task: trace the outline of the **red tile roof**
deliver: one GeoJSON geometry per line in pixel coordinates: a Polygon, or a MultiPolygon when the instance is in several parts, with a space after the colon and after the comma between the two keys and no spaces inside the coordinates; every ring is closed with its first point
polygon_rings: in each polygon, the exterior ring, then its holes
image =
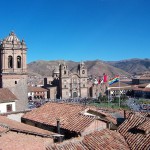
{"type": "Polygon", "coordinates": [[[1,126],[0,127],[0,136],[3,132],[4,133],[8,131],[7,128],[5,128],[1,126]]]}
{"type": "Polygon", "coordinates": [[[0,88],[0,103],[9,102],[11,102],[17,100],[17,98],[9,89],[5,88],[0,88]]]}
{"type": "Polygon", "coordinates": [[[148,129],[149,131],[150,119],[145,117],[138,113],[139,114],[135,114],[131,113],[128,118],[128,119],[124,120],[126,121],[124,122],[119,126],[118,130],[121,134],[122,135],[123,135],[126,141],[129,145],[129,146],[132,150],[136,150],[138,149],[142,150],[146,150],[150,149],[150,133],[148,132],[144,132],[144,133],[140,131],[141,129],[146,131],[148,129]]]}
{"type": "Polygon", "coordinates": [[[108,150],[128,150],[129,148],[123,137],[117,132],[106,129],[100,131],[96,131],[90,134],[83,137],[71,140],[69,140],[59,144],[55,144],[47,146],[46,150],[105,150],[103,149],[108,150]]]}
{"type": "Polygon", "coordinates": [[[47,125],[56,126],[56,119],[60,119],[60,124],[62,129],[63,128],[71,131],[80,132],[81,132],[96,118],[92,116],[86,116],[81,113],[83,111],[86,109],[85,106],[71,104],[61,103],[48,103],[39,108],[35,109],[30,112],[29,112],[22,116],[22,118],[38,122],[40,122],[47,125]]]}
{"type": "Polygon", "coordinates": [[[28,92],[45,92],[49,90],[39,87],[36,87],[30,86],[28,88],[28,92]]]}
{"type": "Polygon", "coordinates": [[[51,144],[49,143],[53,143],[53,140],[51,138],[47,138],[43,137],[45,138],[38,136],[36,136],[28,134],[18,133],[10,131],[6,133],[5,133],[0,136],[0,149],[3,150],[45,150],[46,145],[51,144]]]}
{"type": "Polygon", "coordinates": [[[11,130],[20,132],[29,133],[37,135],[46,136],[52,136],[54,133],[55,135],[55,133],[45,130],[38,128],[28,125],[27,125],[23,123],[18,122],[7,118],[8,117],[2,116],[0,116],[0,127],[10,128],[8,129],[11,130]]]}
{"type": "Polygon", "coordinates": [[[45,146],[48,144],[53,143],[53,139],[50,137],[55,134],[46,130],[41,129],[28,125],[12,120],[9,119],[4,116],[0,116],[0,150],[21,150],[25,149],[30,150],[45,150],[45,146]]]}

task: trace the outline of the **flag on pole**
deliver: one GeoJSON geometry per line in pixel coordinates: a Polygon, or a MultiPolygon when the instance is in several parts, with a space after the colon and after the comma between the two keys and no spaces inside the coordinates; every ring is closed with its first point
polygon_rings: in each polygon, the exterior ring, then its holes
{"type": "Polygon", "coordinates": [[[108,81],[109,85],[113,85],[111,84],[115,83],[119,81],[119,76],[116,76],[116,77],[110,80],[109,79],[109,83],[108,81]]]}
{"type": "Polygon", "coordinates": [[[107,82],[107,74],[104,73],[103,76],[103,82],[107,82]]]}

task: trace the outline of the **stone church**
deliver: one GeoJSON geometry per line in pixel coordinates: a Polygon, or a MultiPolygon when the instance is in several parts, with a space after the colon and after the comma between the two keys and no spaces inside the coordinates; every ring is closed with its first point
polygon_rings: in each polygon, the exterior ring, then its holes
{"type": "Polygon", "coordinates": [[[0,88],[6,88],[10,90],[17,98],[18,99],[16,102],[16,111],[21,111],[26,109],[27,107],[27,69],[26,56],[27,48],[25,43],[24,40],[22,40],[20,41],[13,31],[11,32],[8,37],[7,37],[0,42],[0,88]]]}
{"type": "Polygon", "coordinates": [[[50,97],[51,98],[60,98],[64,99],[71,98],[80,97],[85,98],[83,97],[88,97],[88,90],[87,81],[88,77],[87,73],[87,69],[84,62],[81,62],[77,67],[76,71],[71,72],[65,62],[59,64],[59,66],[54,69],[53,73],[52,78],[46,78],[46,84],[48,85],[47,83],[51,84],[51,88],[48,89],[52,90],[52,87],[56,87],[56,91],[55,89],[54,92],[51,92],[50,97]],[[56,96],[51,96],[54,95],[56,96]]]}

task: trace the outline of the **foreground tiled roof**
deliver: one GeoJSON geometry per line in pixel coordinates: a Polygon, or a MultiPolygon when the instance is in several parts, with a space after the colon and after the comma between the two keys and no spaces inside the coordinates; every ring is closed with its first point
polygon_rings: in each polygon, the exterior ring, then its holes
{"type": "Polygon", "coordinates": [[[53,142],[51,138],[49,138],[37,136],[32,135],[28,134],[18,133],[10,131],[8,131],[8,132],[1,135],[0,138],[0,150],[45,150],[46,145],[47,145],[53,142]]]}
{"type": "Polygon", "coordinates": [[[55,144],[47,146],[46,150],[128,150],[129,148],[123,137],[117,132],[106,129],[100,131],[96,131],[90,134],[83,137],[67,141],[64,142],[59,144],[55,144]]]}
{"type": "Polygon", "coordinates": [[[93,112],[97,113],[97,115],[101,117],[102,118],[103,118],[108,122],[112,122],[113,124],[117,124],[117,119],[111,115],[111,111],[107,111],[107,112],[100,108],[96,107],[89,107],[89,111],[93,111],[93,112]]]}
{"type": "Polygon", "coordinates": [[[17,100],[17,98],[9,89],[5,88],[0,88],[0,103],[9,102],[11,102],[17,100]]]}
{"type": "Polygon", "coordinates": [[[10,130],[20,132],[38,135],[45,136],[50,136],[54,135],[54,133],[49,131],[38,128],[28,125],[27,125],[23,123],[18,122],[7,118],[8,117],[2,116],[0,116],[0,127],[4,127],[9,129],[10,130]]]}
{"type": "Polygon", "coordinates": [[[145,117],[139,113],[138,114],[134,114],[132,113],[128,116],[128,120],[127,118],[124,123],[123,123],[119,126],[118,130],[125,139],[129,146],[132,150],[149,150],[150,148],[150,134],[149,129],[150,123],[150,119],[149,117],[145,117]]]}
{"type": "Polygon", "coordinates": [[[86,127],[90,125],[90,123],[96,118],[92,116],[86,116],[81,113],[83,111],[86,109],[85,106],[71,104],[61,103],[47,103],[41,107],[33,110],[25,114],[22,118],[38,122],[40,122],[47,125],[56,126],[56,119],[60,119],[60,124],[62,129],[63,128],[72,131],[78,132],[82,132],[86,127]]]}
{"type": "Polygon", "coordinates": [[[48,144],[53,143],[53,139],[51,138],[54,133],[41,129],[28,125],[14,121],[9,119],[4,116],[0,116],[0,150],[38,150],[45,150],[45,146],[48,144]]]}

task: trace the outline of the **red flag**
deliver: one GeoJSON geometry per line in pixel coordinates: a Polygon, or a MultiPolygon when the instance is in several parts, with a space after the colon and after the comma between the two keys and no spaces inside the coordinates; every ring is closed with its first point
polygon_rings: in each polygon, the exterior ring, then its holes
{"type": "Polygon", "coordinates": [[[103,77],[103,82],[107,82],[107,76],[104,72],[103,77]]]}

